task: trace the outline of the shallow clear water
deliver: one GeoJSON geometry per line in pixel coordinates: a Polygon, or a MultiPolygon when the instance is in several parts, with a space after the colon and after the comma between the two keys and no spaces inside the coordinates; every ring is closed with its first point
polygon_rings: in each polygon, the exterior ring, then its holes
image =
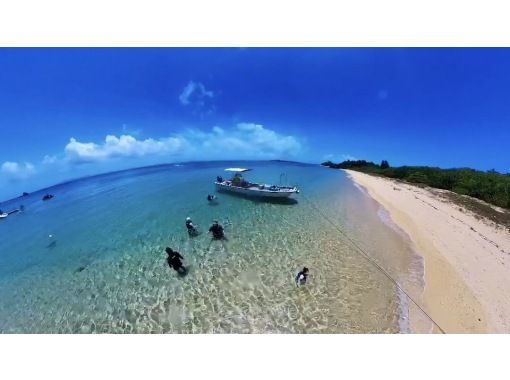
{"type": "Polygon", "coordinates": [[[49,189],[56,197],[48,202],[41,202],[42,192],[1,205],[3,209],[13,208],[22,202],[27,210],[0,221],[0,331],[28,333],[150,332],[203,333],[287,333],[398,332],[407,329],[407,304],[393,283],[360,254],[347,238],[356,242],[414,295],[419,298],[423,284],[421,264],[405,236],[389,223],[383,223],[380,207],[351,182],[343,172],[310,165],[281,162],[214,162],[151,167],[86,178],[49,189]],[[206,201],[207,193],[214,193],[213,180],[228,166],[245,166],[255,169],[245,176],[255,182],[299,184],[301,191],[294,202],[266,202],[218,192],[219,202],[213,206],[206,201]],[[185,277],[180,277],[166,265],[164,249],[167,245],[180,252],[189,271],[185,277]],[[206,232],[213,219],[218,219],[225,228],[228,242],[212,241],[206,232]],[[293,280],[294,273],[305,265],[311,269],[307,286],[297,288],[293,280]],[[189,215],[202,233],[194,238],[188,237],[184,223],[189,215]]]}

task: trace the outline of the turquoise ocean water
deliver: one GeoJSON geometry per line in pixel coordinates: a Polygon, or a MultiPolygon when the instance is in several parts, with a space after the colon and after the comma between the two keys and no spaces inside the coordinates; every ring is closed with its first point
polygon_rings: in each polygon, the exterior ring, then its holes
{"type": "Polygon", "coordinates": [[[394,226],[380,207],[340,171],[313,165],[283,162],[206,162],[162,165],[113,173],[77,180],[4,203],[0,207],[5,211],[23,204],[26,210],[0,221],[0,333],[327,333],[404,332],[409,330],[409,302],[390,280],[361,255],[348,239],[354,241],[403,285],[410,294],[419,299],[423,287],[421,262],[407,238],[394,226]],[[213,182],[218,174],[227,177],[223,169],[231,166],[253,168],[245,175],[250,181],[299,185],[301,192],[294,202],[268,202],[217,192],[218,204],[208,204],[206,196],[215,192],[213,182]],[[167,245],[180,252],[189,271],[186,277],[179,277],[166,263],[164,249],[167,245]],[[212,241],[206,232],[213,219],[218,219],[225,228],[228,242],[212,241]],[[305,265],[310,269],[309,283],[298,289],[293,280],[294,273],[305,265]],[[189,215],[202,234],[194,238],[188,236],[184,222],[189,215]],[[40,199],[46,190],[56,196],[45,203],[40,199]]]}

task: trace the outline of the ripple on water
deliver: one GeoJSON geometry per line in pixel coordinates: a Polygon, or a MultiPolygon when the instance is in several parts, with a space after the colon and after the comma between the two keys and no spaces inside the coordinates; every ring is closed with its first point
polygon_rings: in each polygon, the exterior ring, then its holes
{"type": "MultiPolygon", "coordinates": [[[[399,328],[399,302],[394,285],[357,253],[344,237],[303,200],[293,206],[251,201],[237,197],[221,196],[217,206],[189,208],[184,201],[178,202],[179,193],[175,193],[175,203],[161,198],[158,207],[149,205],[142,222],[122,219],[122,210],[110,230],[94,230],[97,235],[108,237],[93,243],[107,242],[104,247],[84,249],[69,267],[51,266],[34,266],[0,284],[0,328],[2,332],[77,333],[298,333],[398,332],[399,328]],[[189,212],[203,232],[213,218],[232,222],[225,227],[229,242],[212,241],[205,232],[191,240],[183,230],[182,220],[189,212]],[[189,269],[188,276],[180,277],[166,265],[164,248],[168,245],[181,252],[189,269]],[[309,284],[298,289],[293,282],[294,273],[305,265],[311,269],[309,284]]],[[[186,193],[189,199],[202,194],[192,185],[186,193]]]]}

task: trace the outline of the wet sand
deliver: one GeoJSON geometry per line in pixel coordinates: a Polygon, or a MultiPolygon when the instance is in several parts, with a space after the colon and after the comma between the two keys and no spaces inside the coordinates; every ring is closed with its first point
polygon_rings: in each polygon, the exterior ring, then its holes
{"type": "MultiPolygon", "coordinates": [[[[367,189],[369,195],[386,209],[395,223],[409,235],[418,253],[422,255],[425,263],[425,289],[420,301],[421,305],[446,333],[510,333],[510,248],[510,231],[506,227],[474,213],[453,202],[446,195],[446,191],[419,187],[402,182],[349,170],[345,170],[354,182],[367,189]]],[[[508,211],[494,208],[495,213],[508,213],[508,211]]],[[[411,331],[419,331],[413,328],[413,318],[411,314],[411,331]]],[[[416,326],[421,318],[414,318],[416,326]]]]}

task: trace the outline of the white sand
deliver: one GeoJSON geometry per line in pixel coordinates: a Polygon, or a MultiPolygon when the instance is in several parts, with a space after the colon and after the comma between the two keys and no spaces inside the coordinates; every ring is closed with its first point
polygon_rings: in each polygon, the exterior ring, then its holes
{"type": "Polygon", "coordinates": [[[422,306],[447,333],[510,333],[510,234],[508,230],[484,219],[477,218],[471,213],[448,201],[428,190],[394,180],[373,176],[350,170],[345,171],[358,184],[366,188],[369,194],[389,212],[392,218],[409,236],[424,259],[425,267],[425,291],[420,301],[422,306]]]}

